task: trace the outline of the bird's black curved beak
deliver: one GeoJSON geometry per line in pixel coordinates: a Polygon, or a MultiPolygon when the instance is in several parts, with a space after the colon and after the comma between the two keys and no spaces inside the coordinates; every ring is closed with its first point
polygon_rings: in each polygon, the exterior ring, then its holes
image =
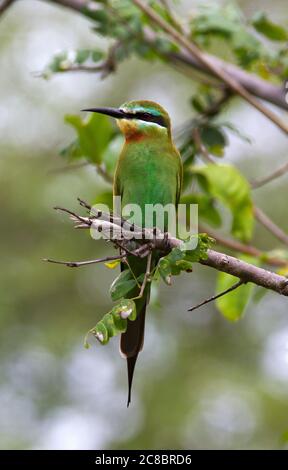
{"type": "Polygon", "coordinates": [[[116,108],[102,107],[104,108],[98,107],[100,108],[92,108],[80,110],[82,111],[93,112],[102,114],[110,116],[118,119],[125,118],[126,115],[125,115],[124,111],[121,110],[116,108]]]}

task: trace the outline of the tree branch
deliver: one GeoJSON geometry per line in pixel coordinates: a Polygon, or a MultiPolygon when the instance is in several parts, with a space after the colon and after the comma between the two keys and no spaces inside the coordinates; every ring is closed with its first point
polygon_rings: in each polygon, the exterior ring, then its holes
{"type": "MultiPolygon", "coordinates": [[[[235,80],[251,94],[278,107],[287,111],[288,109],[288,103],[286,103],[284,89],[244,70],[233,64],[229,63],[209,54],[205,53],[211,63],[212,62],[223,70],[235,80]]],[[[195,58],[188,54],[183,48],[178,52],[170,52],[166,54],[170,59],[195,69],[201,72],[210,74],[209,70],[195,58]]],[[[156,39],[156,35],[147,32],[145,36],[146,42],[153,43],[156,39]]]]}
{"type": "MultiPolygon", "coordinates": [[[[286,103],[284,89],[243,70],[237,66],[226,62],[214,56],[207,54],[203,54],[209,59],[210,63],[214,63],[217,67],[222,69],[226,74],[236,81],[251,94],[261,99],[271,103],[282,109],[288,110],[288,103],[286,103]]],[[[206,74],[212,75],[209,68],[186,51],[185,48],[180,48],[180,52],[170,52],[166,53],[166,57],[173,61],[195,69],[206,74]]],[[[85,9],[89,8],[89,0],[47,0],[51,3],[57,4],[62,6],[79,12],[85,14],[85,9]]],[[[144,31],[144,36],[145,42],[151,46],[155,45],[157,40],[157,36],[154,32],[147,28],[144,31]]]]}
{"type": "Polygon", "coordinates": [[[175,29],[150,7],[142,2],[142,0],[132,0],[135,5],[139,7],[151,20],[172,38],[175,42],[183,47],[195,58],[214,75],[225,83],[237,94],[258,110],[275,124],[288,135],[288,125],[284,122],[273,112],[269,109],[265,107],[256,99],[236,80],[228,74],[220,67],[205,54],[203,53],[193,41],[190,41],[178,31],[175,29]]]}
{"type": "Polygon", "coordinates": [[[285,163],[285,164],[281,166],[273,172],[265,177],[259,179],[251,182],[251,187],[254,189],[256,189],[263,186],[268,183],[280,177],[288,172],[288,163],[285,163]]]}
{"type": "Polygon", "coordinates": [[[236,252],[248,255],[253,257],[260,258],[264,259],[265,264],[276,267],[283,267],[287,266],[287,261],[274,257],[268,256],[257,248],[251,245],[247,245],[236,240],[231,239],[226,237],[222,235],[210,228],[202,227],[204,226],[199,225],[200,232],[204,232],[216,240],[217,244],[221,245],[236,252]]]}
{"type": "MultiPolygon", "coordinates": [[[[203,259],[199,261],[200,264],[211,267],[219,271],[225,272],[238,278],[244,283],[251,282],[257,285],[274,291],[284,296],[288,296],[288,279],[285,277],[243,261],[231,256],[209,249],[207,252],[207,259],[203,259]]],[[[164,253],[170,252],[173,248],[180,247],[183,241],[162,232],[158,229],[142,229],[134,225],[135,242],[139,242],[140,249],[149,245],[149,249],[157,249],[164,253]],[[137,239],[136,234],[141,238],[144,231],[145,238],[137,239]]],[[[125,237],[132,233],[123,229],[126,221],[120,217],[113,218],[113,214],[101,213],[98,219],[79,216],[70,211],[65,209],[66,212],[88,227],[93,228],[95,222],[97,230],[101,224],[101,217],[103,218],[102,222],[105,226],[108,234],[110,225],[110,229],[117,225],[119,230],[116,234],[118,240],[130,242],[131,237],[125,237]],[[112,218],[113,222],[106,222],[112,218]]],[[[136,255],[137,249],[135,249],[135,256],[140,256],[138,252],[136,255]]],[[[113,243],[115,238],[109,240],[113,243]]]]}
{"type": "Polygon", "coordinates": [[[256,219],[271,233],[279,240],[286,245],[288,245],[288,235],[276,224],[258,207],[254,205],[254,214],[256,219]]]}
{"type": "Polygon", "coordinates": [[[15,0],[2,0],[2,1],[0,0],[0,16],[11,6],[14,1],[15,0]]]}
{"type": "Polygon", "coordinates": [[[221,271],[239,278],[244,282],[251,282],[259,286],[275,291],[284,296],[288,296],[288,279],[273,272],[260,268],[231,256],[211,250],[208,250],[208,259],[200,261],[201,264],[211,267],[219,271],[221,271]]]}

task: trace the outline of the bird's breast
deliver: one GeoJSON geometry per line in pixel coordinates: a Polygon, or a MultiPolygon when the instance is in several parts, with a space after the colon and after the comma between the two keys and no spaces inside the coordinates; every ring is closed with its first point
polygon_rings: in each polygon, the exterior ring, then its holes
{"type": "Polygon", "coordinates": [[[135,204],[140,207],[142,223],[144,223],[144,215],[148,205],[153,205],[160,204],[164,206],[171,204],[175,205],[176,201],[177,183],[177,176],[178,168],[176,159],[172,149],[167,145],[160,146],[154,145],[141,145],[131,145],[124,147],[119,163],[116,176],[120,184],[120,193],[122,197],[122,208],[128,205],[135,204]]]}

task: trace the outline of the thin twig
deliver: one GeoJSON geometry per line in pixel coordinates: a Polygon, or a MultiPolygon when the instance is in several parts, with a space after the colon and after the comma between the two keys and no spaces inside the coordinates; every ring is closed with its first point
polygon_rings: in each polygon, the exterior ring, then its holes
{"type": "Polygon", "coordinates": [[[142,232],[144,235],[144,229],[135,225],[135,224],[131,223],[124,218],[116,215],[112,213],[105,213],[93,207],[83,200],[78,197],[77,199],[80,205],[88,210],[91,217],[90,218],[91,221],[95,217],[96,219],[101,218],[101,219],[112,223],[112,222],[123,227],[125,226],[126,229],[131,231],[132,232],[142,232]]]}
{"type": "Polygon", "coordinates": [[[83,224],[88,225],[86,226],[90,226],[92,225],[92,221],[86,218],[82,217],[78,215],[74,212],[65,208],[59,207],[54,207],[55,210],[67,213],[68,214],[74,219],[72,220],[77,220],[83,224]]]}
{"type": "Polygon", "coordinates": [[[254,214],[256,219],[271,233],[279,240],[286,245],[288,245],[288,235],[276,224],[263,212],[263,210],[256,206],[254,206],[254,214]]]}
{"type": "Polygon", "coordinates": [[[183,34],[184,34],[183,27],[178,20],[175,15],[173,11],[170,7],[167,0],[160,0],[160,4],[161,2],[163,6],[164,7],[169,18],[174,27],[183,34]]]}
{"type": "Polygon", "coordinates": [[[110,184],[113,183],[113,178],[100,164],[96,165],[96,170],[99,175],[108,183],[110,184]]]}
{"type": "Polygon", "coordinates": [[[142,0],[132,0],[134,4],[140,8],[147,16],[165,32],[178,44],[182,46],[204,66],[210,70],[212,74],[218,77],[232,89],[236,93],[258,110],[275,124],[288,135],[288,125],[284,122],[273,112],[264,106],[256,99],[236,80],[215,64],[215,62],[209,60],[209,57],[202,52],[195,43],[189,40],[167,22],[149,6],[143,3],[142,0]]]}
{"type": "Polygon", "coordinates": [[[11,6],[14,1],[15,0],[4,0],[0,1],[0,16],[11,6]]]}
{"type": "Polygon", "coordinates": [[[288,163],[285,163],[285,164],[281,166],[273,172],[265,177],[262,178],[251,182],[251,187],[254,189],[256,189],[263,186],[268,183],[280,177],[288,172],[288,163]]]}
{"type": "Polygon", "coordinates": [[[105,262],[114,261],[125,258],[127,256],[126,254],[120,255],[120,254],[117,256],[113,256],[96,259],[92,260],[78,261],[63,261],[51,259],[47,259],[45,258],[42,260],[51,263],[64,265],[68,267],[79,267],[94,264],[105,262]]]}
{"type": "Polygon", "coordinates": [[[137,298],[141,298],[142,297],[148,281],[150,274],[151,268],[152,254],[152,250],[150,250],[149,255],[148,253],[147,260],[146,271],[144,277],[143,284],[142,282],[141,288],[139,294],[137,298]]]}
{"type": "Polygon", "coordinates": [[[221,297],[233,291],[245,283],[241,280],[238,281],[238,282],[234,284],[229,288],[222,292],[211,297],[192,307],[187,310],[189,311],[193,311],[199,308],[204,305],[216,300],[221,297]]]}
{"type": "Polygon", "coordinates": [[[83,162],[81,163],[75,164],[71,164],[63,166],[59,168],[54,168],[48,171],[48,174],[55,174],[64,172],[68,171],[77,170],[85,167],[93,165],[89,162],[83,162]]]}

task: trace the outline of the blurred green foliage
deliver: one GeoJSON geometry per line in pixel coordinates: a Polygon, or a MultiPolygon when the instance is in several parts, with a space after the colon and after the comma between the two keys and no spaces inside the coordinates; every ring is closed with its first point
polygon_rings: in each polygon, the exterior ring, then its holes
{"type": "MultiPolygon", "coordinates": [[[[148,23],[125,1],[117,12],[131,27],[111,28],[112,16],[105,14],[105,1],[97,13],[86,10],[84,17],[47,3],[28,1],[15,3],[0,21],[0,44],[1,88],[0,196],[1,200],[0,343],[1,366],[0,389],[1,408],[0,439],[2,449],[29,448],[196,448],[282,448],[287,445],[288,413],[287,386],[288,382],[287,359],[288,330],[286,300],[269,292],[262,298],[262,291],[256,288],[251,299],[243,285],[228,305],[218,305],[224,315],[231,314],[231,302],[235,305],[233,321],[240,315],[242,320],[234,324],[219,316],[213,304],[194,313],[186,313],[187,308],[213,294],[216,277],[210,269],[195,265],[193,273],[172,278],[172,287],[163,287],[151,296],[144,351],[139,360],[132,406],[127,412],[125,364],[117,355],[117,339],[104,348],[95,342],[88,352],[81,346],[85,332],[111,308],[108,288],[116,274],[102,265],[78,270],[45,264],[41,258],[87,259],[108,253],[107,244],[93,241],[84,231],[73,231],[66,217],[53,212],[52,206],[59,205],[75,209],[77,196],[92,202],[111,201],[111,188],[95,170],[97,166],[111,177],[122,141],[109,121],[98,123],[104,130],[96,151],[90,140],[90,118],[71,118],[78,138],[62,121],[65,114],[73,115],[88,104],[118,105],[136,97],[159,99],[169,110],[173,120],[182,124],[176,142],[181,149],[185,167],[185,201],[200,200],[200,216],[203,221],[229,232],[242,205],[249,215],[240,222],[240,237],[251,237],[250,196],[242,177],[265,173],[286,158],[286,144],[272,127],[249,108],[241,109],[235,101],[229,108],[229,117],[205,117],[205,110],[219,98],[211,86],[196,88],[192,79],[181,78],[165,63],[165,54],[178,48],[159,35],[157,52],[130,37],[148,23]],[[227,171],[227,186],[219,188],[209,169],[204,169],[206,186],[197,182],[195,162],[199,166],[200,151],[190,138],[191,116],[207,148],[225,157],[227,171]],[[117,73],[100,84],[98,75],[56,74],[75,66],[97,66],[107,59],[111,35],[122,42],[114,57],[117,73]],[[32,75],[36,68],[41,70],[59,48],[75,50],[76,54],[61,53],[62,59],[45,69],[52,80],[39,82],[32,75]],[[252,145],[233,137],[234,128],[243,130],[255,140],[252,145]],[[91,30],[90,25],[109,36],[104,44],[91,30]],[[231,163],[239,165],[234,187],[234,169],[231,163]],[[76,158],[82,164],[88,162],[88,166],[77,168],[76,158]],[[58,154],[66,144],[62,161],[58,154]],[[194,108],[188,105],[192,93],[194,108]],[[247,314],[242,317],[244,303],[247,314]]],[[[287,54],[284,36],[286,3],[276,0],[265,15],[256,14],[258,3],[241,1],[246,17],[229,1],[227,8],[213,1],[215,10],[196,10],[191,21],[199,22],[196,40],[208,50],[235,61],[244,67],[279,84],[287,72],[287,54]],[[208,31],[212,12],[226,35],[224,40],[208,31]]],[[[284,178],[254,194],[256,202],[264,207],[284,229],[288,230],[286,217],[287,185],[284,178]]],[[[251,241],[266,253],[279,248],[283,259],[288,253],[264,230],[256,225],[251,241]]],[[[218,277],[221,289],[231,281],[218,277]]]]}

